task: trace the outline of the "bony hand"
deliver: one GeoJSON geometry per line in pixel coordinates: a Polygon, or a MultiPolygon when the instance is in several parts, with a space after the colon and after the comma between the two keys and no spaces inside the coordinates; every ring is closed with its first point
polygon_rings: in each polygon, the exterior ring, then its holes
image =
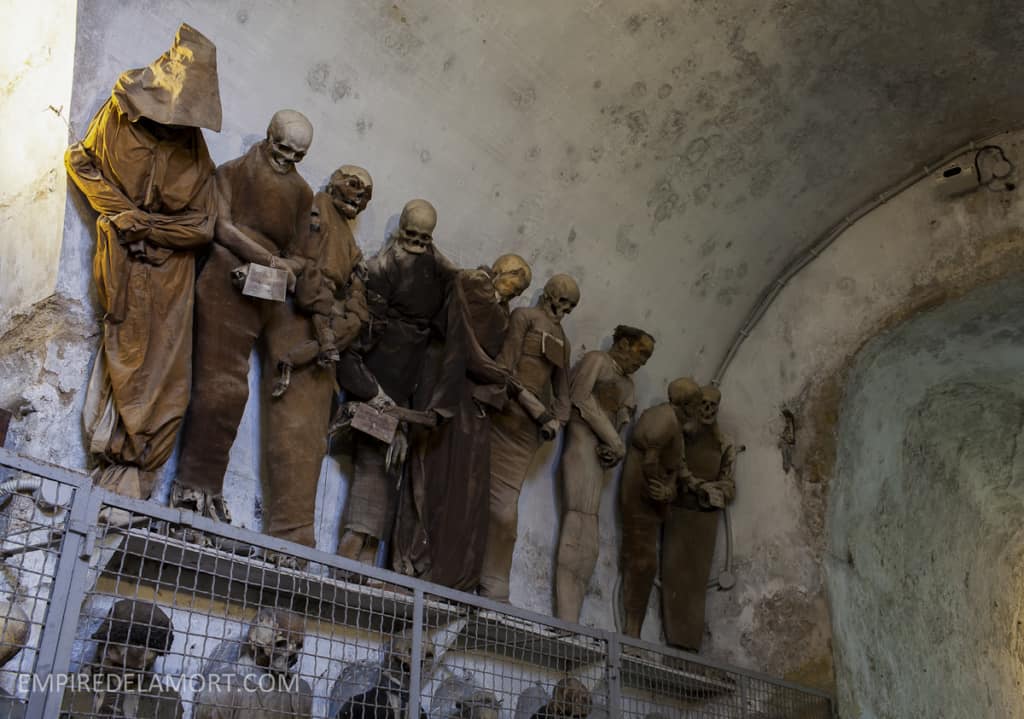
{"type": "Polygon", "coordinates": [[[393,399],[388,396],[382,389],[378,388],[378,393],[366,403],[378,412],[382,412],[389,407],[397,406],[393,399]]]}
{"type": "Polygon", "coordinates": [[[670,484],[658,479],[648,478],[647,483],[648,496],[654,501],[663,503],[672,501],[676,495],[674,483],[670,484]]]}
{"type": "Polygon", "coordinates": [[[288,260],[271,255],[269,266],[273,268],[282,270],[286,272],[287,292],[293,293],[295,289],[297,279],[296,274],[288,260]]]}
{"type": "Polygon", "coordinates": [[[321,346],[317,358],[317,364],[321,367],[329,367],[340,360],[340,353],[336,346],[332,345],[321,346]]]}
{"type": "Polygon", "coordinates": [[[396,432],[394,437],[388,448],[386,455],[386,469],[390,471],[395,468],[401,468],[406,460],[408,449],[408,440],[404,430],[401,426],[396,432]]]}
{"type": "Polygon", "coordinates": [[[617,448],[612,447],[608,445],[601,444],[595,449],[600,463],[605,469],[613,467],[621,461],[622,455],[617,448]]]}
{"type": "Polygon", "coordinates": [[[540,428],[540,435],[544,441],[552,441],[557,435],[560,428],[560,424],[557,419],[549,419],[542,424],[540,428]]]}

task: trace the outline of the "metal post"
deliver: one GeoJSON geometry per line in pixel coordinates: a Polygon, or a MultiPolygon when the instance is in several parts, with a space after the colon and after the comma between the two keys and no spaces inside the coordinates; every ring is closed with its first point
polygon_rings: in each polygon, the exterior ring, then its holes
{"type": "Polygon", "coordinates": [[[609,717],[622,717],[621,705],[622,701],[621,692],[621,650],[622,646],[619,640],[619,635],[609,632],[607,640],[607,651],[608,713],[609,717]]]}
{"type": "MultiPolygon", "coordinates": [[[[99,498],[86,486],[81,486],[75,492],[55,573],[50,604],[40,641],[40,647],[35,675],[41,682],[54,681],[57,675],[69,672],[70,658],[76,634],[78,620],[87,589],[88,556],[83,556],[89,543],[88,536],[99,508],[99,498]]],[[[33,688],[27,707],[27,717],[57,718],[64,693],[33,688]]]]}
{"type": "Polygon", "coordinates": [[[409,688],[409,698],[407,712],[408,719],[418,719],[420,712],[423,654],[424,594],[422,588],[418,587],[414,589],[413,624],[411,659],[411,672],[409,688]]]}

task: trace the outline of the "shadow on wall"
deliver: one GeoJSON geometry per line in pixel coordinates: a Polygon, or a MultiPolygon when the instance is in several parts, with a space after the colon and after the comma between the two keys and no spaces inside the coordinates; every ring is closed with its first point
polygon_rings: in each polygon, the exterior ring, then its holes
{"type": "Polygon", "coordinates": [[[1024,326],[1024,275],[978,289],[916,317],[869,342],[859,354],[851,372],[840,415],[837,465],[829,503],[827,573],[833,623],[838,699],[842,717],[975,716],[1024,717],[1019,685],[1024,678],[1024,616],[1024,326]]]}

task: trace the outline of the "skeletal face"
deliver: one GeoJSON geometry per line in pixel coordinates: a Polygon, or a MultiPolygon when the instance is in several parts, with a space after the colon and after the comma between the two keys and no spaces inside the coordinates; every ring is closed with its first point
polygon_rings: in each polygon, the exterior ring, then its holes
{"type": "Polygon", "coordinates": [[[701,389],[701,400],[699,408],[699,419],[702,424],[707,425],[713,424],[716,420],[721,397],[720,391],[710,385],[701,389]]]}
{"type": "Polygon", "coordinates": [[[437,218],[436,211],[430,203],[424,200],[411,200],[404,208],[400,219],[398,241],[401,247],[407,252],[414,254],[423,254],[429,249],[433,240],[432,234],[436,226],[437,218]]]}
{"type": "Polygon", "coordinates": [[[647,336],[631,342],[626,338],[621,338],[616,347],[615,358],[624,374],[629,375],[633,374],[649,360],[654,350],[654,342],[647,336]]]}
{"type": "Polygon", "coordinates": [[[157,658],[162,654],[158,651],[144,646],[109,644],[102,653],[101,665],[106,669],[120,671],[134,671],[143,672],[151,669],[157,658]]]}
{"type": "Polygon", "coordinates": [[[554,710],[559,717],[581,718],[589,715],[591,710],[591,696],[587,688],[578,680],[574,678],[562,679],[556,686],[553,695],[554,710]]]}
{"type": "Polygon", "coordinates": [[[303,159],[311,144],[313,133],[312,125],[305,116],[295,110],[281,110],[274,115],[268,128],[265,155],[273,171],[283,174],[291,171],[296,163],[303,159]]]}
{"type": "Polygon", "coordinates": [[[502,302],[508,302],[522,294],[530,284],[532,274],[529,266],[524,259],[517,255],[507,254],[498,258],[492,266],[493,277],[492,282],[496,293],[502,302]]]}
{"type": "Polygon", "coordinates": [[[552,277],[545,286],[544,292],[541,303],[546,310],[556,321],[560,321],[573,310],[580,300],[580,292],[577,284],[572,278],[564,274],[559,274],[552,277]]]}
{"type": "Polygon", "coordinates": [[[296,662],[303,647],[304,635],[301,619],[284,611],[276,610],[261,610],[249,630],[248,640],[256,664],[272,672],[282,674],[287,673],[296,662]]]}
{"type": "Polygon", "coordinates": [[[373,187],[372,179],[367,171],[362,168],[347,165],[341,167],[333,173],[326,189],[327,193],[331,198],[334,206],[343,216],[350,220],[354,218],[365,209],[372,196],[373,187]]]}

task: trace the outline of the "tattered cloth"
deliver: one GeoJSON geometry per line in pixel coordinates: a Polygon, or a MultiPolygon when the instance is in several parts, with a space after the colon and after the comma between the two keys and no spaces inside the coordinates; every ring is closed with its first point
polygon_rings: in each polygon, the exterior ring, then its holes
{"type": "Polygon", "coordinates": [[[500,351],[508,325],[508,307],[497,300],[490,274],[484,269],[461,271],[447,303],[445,352],[424,379],[430,407],[449,410],[450,418],[435,429],[416,433],[409,455],[409,489],[401,496],[394,536],[393,566],[398,571],[468,592],[478,586],[489,520],[490,450],[490,419],[484,407],[501,408],[505,402],[505,384],[510,374],[493,359],[500,351]]]}
{"type": "Polygon", "coordinates": [[[209,41],[187,26],[182,26],[174,48],[153,64],[176,77],[177,93],[158,83],[143,80],[146,71],[130,71],[121,77],[112,96],[94,118],[83,141],[70,147],[65,158],[68,174],[99,214],[93,272],[100,303],[105,315],[102,343],[88,388],[84,416],[90,451],[100,460],[99,484],[131,496],[149,497],[154,472],[169,458],[189,397],[195,262],[192,250],[211,242],[216,218],[214,168],[200,129],[183,124],[190,119],[219,128],[220,104],[216,91],[216,67],[209,41]],[[208,105],[201,114],[195,105],[187,115],[175,109],[182,97],[203,98],[208,105]],[[194,61],[171,69],[175,57],[184,57],[191,47],[194,61]],[[178,123],[172,128],[153,121],[164,117],[178,123]],[[157,112],[163,103],[171,103],[166,112],[157,112]]]}

